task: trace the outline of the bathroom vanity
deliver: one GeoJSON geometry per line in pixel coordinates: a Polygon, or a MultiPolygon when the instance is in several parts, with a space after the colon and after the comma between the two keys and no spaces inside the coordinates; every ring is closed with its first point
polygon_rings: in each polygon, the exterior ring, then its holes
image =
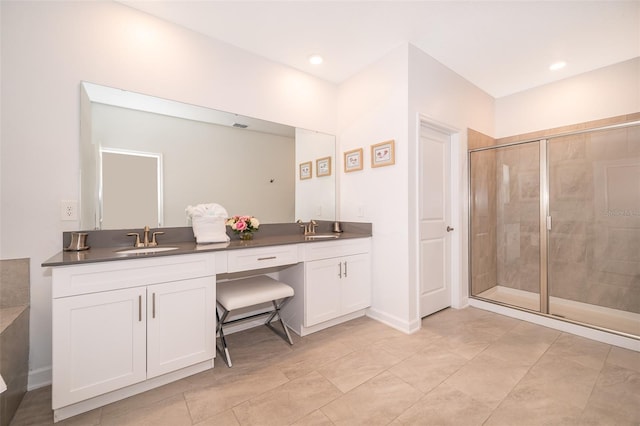
{"type": "MultiPolygon", "coordinates": [[[[53,393],[52,400],[56,421],[69,416],[56,413],[58,409],[80,403],[78,413],[109,402],[108,393],[139,383],[147,385],[133,389],[140,391],[172,381],[166,374],[185,369],[184,375],[192,374],[212,367],[215,350],[215,263],[214,255],[198,254],[105,262],[52,268],[53,393]],[[95,404],[81,403],[97,397],[95,404]]],[[[68,415],[76,414],[74,409],[68,415]]]]}
{"type": "Polygon", "coordinates": [[[127,254],[119,249],[103,247],[76,253],[61,252],[42,265],[52,269],[53,382],[52,405],[56,421],[87,411],[213,367],[216,354],[215,338],[216,280],[267,273],[292,286],[296,295],[282,310],[282,318],[292,330],[303,336],[362,315],[371,302],[370,227],[368,233],[342,233],[339,238],[309,240],[300,234],[266,236],[247,242],[233,240],[229,243],[198,246],[192,242],[171,243],[173,250],[147,254],[127,254]]]}

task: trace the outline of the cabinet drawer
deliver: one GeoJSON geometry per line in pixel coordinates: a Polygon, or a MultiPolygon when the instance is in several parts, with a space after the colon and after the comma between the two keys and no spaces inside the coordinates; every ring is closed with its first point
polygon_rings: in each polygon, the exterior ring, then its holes
{"type": "Polygon", "coordinates": [[[242,249],[229,251],[227,255],[227,272],[236,272],[294,264],[299,262],[298,249],[298,245],[292,244],[293,245],[274,246],[270,247],[247,249],[242,249]]]}
{"type": "Polygon", "coordinates": [[[305,245],[305,255],[304,260],[309,261],[366,253],[370,253],[370,247],[371,243],[370,238],[359,238],[357,239],[353,239],[338,241],[316,242],[305,245]]]}
{"type": "Polygon", "coordinates": [[[53,268],[52,273],[52,297],[56,298],[139,286],[215,275],[215,257],[211,254],[202,254],[167,256],[145,259],[135,259],[53,268]]]}

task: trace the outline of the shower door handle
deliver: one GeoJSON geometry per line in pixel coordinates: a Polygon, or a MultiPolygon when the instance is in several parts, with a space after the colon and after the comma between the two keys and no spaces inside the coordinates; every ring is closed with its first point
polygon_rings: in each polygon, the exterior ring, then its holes
{"type": "Polygon", "coordinates": [[[454,228],[449,226],[447,226],[446,230],[447,232],[451,232],[454,231],[454,228]]]}

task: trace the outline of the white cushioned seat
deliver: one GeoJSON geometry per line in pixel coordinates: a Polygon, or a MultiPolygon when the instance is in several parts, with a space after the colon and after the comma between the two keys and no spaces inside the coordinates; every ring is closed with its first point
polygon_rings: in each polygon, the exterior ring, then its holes
{"type": "Polygon", "coordinates": [[[293,288],[266,275],[265,275],[217,283],[217,301],[226,309],[230,311],[271,301],[291,297],[295,294],[293,288]]]}
{"type": "Polygon", "coordinates": [[[286,325],[280,315],[280,308],[294,296],[294,289],[288,285],[265,275],[244,278],[217,283],[217,303],[216,316],[218,321],[217,333],[220,337],[221,344],[218,348],[228,366],[232,366],[231,359],[223,327],[225,325],[264,315],[268,316],[264,324],[278,334],[290,344],[294,344],[292,340],[286,325]],[[272,310],[229,320],[227,319],[231,311],[271,302],[272,310]],[[283,334],[271,326],[272,320],[277,320],[281,323],[283,334]]]}

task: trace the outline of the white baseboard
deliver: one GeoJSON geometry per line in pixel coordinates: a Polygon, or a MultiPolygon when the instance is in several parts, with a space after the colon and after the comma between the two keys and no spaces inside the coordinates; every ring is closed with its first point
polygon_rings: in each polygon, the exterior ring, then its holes
{"type": "MultiPolygon", "coordinates": [[[[257,327],[265,325],[265,318],[257,318],[238,322],[224,327],[224,334],[227,335],[257,327]]],[[[274,319],[273,321],[277,322],[277,319],[274,319]]]]}
{"type": "Polygon", "coordinates": [[[210,369],[214,367],[214,360],[211,359],[159,376],[110,392],[66,406],[54,409],[54,423],[68,418],[103,406],[123,399],[167,384],[178,380],[210,369]]]}
{"type": "Polygon", "coordinates": [[[414,321],[408,322],[402,319],[397,317],[375,309],[370,307],[366,312],[366,316],[407,334],[411,334],[418,331],[421,327],[421,323],[420,318],[414,321]]]}
{"type": "Polygon", "coordinates": [[[27,390],[30,391],[47,386],[52,385],[52,366],[48,366],[34,370],[30,370],[28,374],[28,383],[27,390]]]}

